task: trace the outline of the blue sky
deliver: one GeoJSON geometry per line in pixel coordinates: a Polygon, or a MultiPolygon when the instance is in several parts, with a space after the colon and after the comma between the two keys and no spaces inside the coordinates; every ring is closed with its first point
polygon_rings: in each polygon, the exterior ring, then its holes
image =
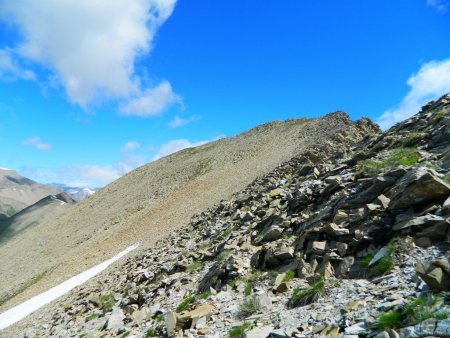
{"type": "Polygon", "coordinates": [[[232,136],[266,121],[299,117],[315,117],[337,110],[345,110],[354,120],[367,115],[385,128],[413,114],[426,102],[450,91],[450,0],[371,1],[341,0],[316,1],[168,0],[66,0],[0,0],[0,167],[11,168],[26,176],[42,182],[61,182],[71,185],[95,187],[104,185],[136,167],[183,148],[196,145],[225,136],[232,136]]]}

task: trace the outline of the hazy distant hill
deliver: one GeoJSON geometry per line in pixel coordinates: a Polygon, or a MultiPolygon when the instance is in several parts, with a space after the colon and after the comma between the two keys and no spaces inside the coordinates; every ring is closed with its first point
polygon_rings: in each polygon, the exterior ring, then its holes
{"type": "Polygon", "coordinates": [[[47,196],[52,195],[59,194],[61,191],[55,187],[48,185],[38,183],[22,176],[13,170],[5,169],[1,168],[0,171],[0,214],[3,214],[9,217],[47,196]]]}
{"type": "Polygon", "coordinates": [[[22,210],[9,218],[0,221],[0,243],[4,242],[26,230],[35,227],[62,212],[69,206],[76,202],[66,193],[61,193],[56,195],[50,195],[40,200],[34,204],[22,210]]]}

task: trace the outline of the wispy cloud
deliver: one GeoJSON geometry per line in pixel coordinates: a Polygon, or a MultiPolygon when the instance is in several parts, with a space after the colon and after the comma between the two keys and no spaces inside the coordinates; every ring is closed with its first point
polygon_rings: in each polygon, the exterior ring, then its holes
{"type": "Polygon", "coordinates": [[[192,142],[186,139],[178,139],[172,140],[162,145],[158,151],[158,153],[153,157],[153,161],[157,160],[161,158],[169,155],[184,149],[189,148],[200,146],[210,142],[218,140],[225,137],[224,135],[220,135],[213,139],[209,140],[205,140],[196,142],[192,142]]]}
{"type": "Polygon", "coordinates": [[[443,14],[447,12],[450,6],[450,0],[427,0],[427,5],[432,7],[436,9],[439,13],[443,14]]]}
{"type": "MultiPolygon", "coordinates": [[[[22,72],[18,66],[20,60],[31,61],[49,71],[56,83],[64,88],[71,102],[79,105],[86,109],[93,103],[106,99],[132,100],[128,110],[130,116],[134,110],[140,116],[148,116],[160,113],[170,102],[167,91],[161,90],[161,84],[155,88],[147,88],[135,68],[135,59],[151,52],[155,35],[160,27],[171,15],[177,0],[98,0],[94,1],[84,0],[19,0],[15,1],[3,1],[0,10],[0,19],[17,28],[23,36],[23,40],[8,48],[15,53],[5,53],[5,49],[0,55],[0,69],[17,74],[21,77],[33,77],[32,73],[22,72]],[[148,110],[133,101],[145,97],[148,110]]],[[[163,82],[163,88],[172,90],[170,86],[163,82]]]]}
{"type": "Polygon", "coordinates": [[[27,146],[31,146],[36,148],[40,150],[50,150],[53,146],[53,145],[46,143],[43,142],[40,137],[30,137],[23,141],[23,144],[27,146]]]}
{"type": "Polygon", "coordinates": [[[412,75],[406,82],[411,87],[408,93],[401,101],[399,105],[386,111],[377,121],[383,129],[385,129],[413,115],[419,111],[424,104],[439,97],[444,94],[450,92],[450,58],[442,61],[433,61],[423,64],[417,73],[412,75]]]}
{"type": "Polygon", "coordinates": [[[140,148],[140,144],[136,141],[129,141],[122,147],[122,151],[125,152],[133,151],[140,148]]]}
{"type": "Polygon", "coordinates": [[[173,92],[170,83],[164,80],[157,86],[153,88],[149,88],[139,95],[132,99],[121,107],[120,110],[121,115],[130,116],[148,117],[157,116],[161,114],[169,107],[176,103],[181,103],[181,98],[173,92]]]}
{"type": "MultiPolygon", "coordinates": [[[[136,141],[128,141],[120,148],[121,159],[111,165],[84,164],[65,166],[52,171],[39,168],[24,167],[20,170],[24,175],[37,180],[42,180],[46,182],[50,182],[63,183],[69,186],[80,187],[95,188],[102,187],[117,179],[147,162],[145,156],[136,153],[140,148],[140,144],[136,141]]],[[[31,143],[37,143],[32,137],[31,143]]]]}
{"type": "Polygon", "coordinates": [[[186,125],[193,122],[200,120],[200,116],[196,115],[186,118],[182,118],[178,116],[176,116],[169,122],[169,126],[172,128],[178,128],[186,125]]]}
{"type": "Polygon", "coordinates": [[[35,73],[31,70],[25,69],[19,65],[19,63],[15,60],[11,51],[4,49],[0,49],[0,80],[13,80],[17,79],[30,80],[34,80],[36,77],[35,73]]]}

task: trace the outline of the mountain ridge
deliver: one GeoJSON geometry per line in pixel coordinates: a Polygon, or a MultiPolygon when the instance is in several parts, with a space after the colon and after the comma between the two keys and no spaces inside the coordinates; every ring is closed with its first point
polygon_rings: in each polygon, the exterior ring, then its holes
{"type": "Polygon", "coordinates": [[[108,273],[99,277],[48,307],[53,312],[36,314],[9,332],[25,332],[31,336],[87,334],[120,335],[142,337],[289,337],[353,337],[361,335],[375,337],[446,337],[450,332],[450,303],[444,293],[450,290],[449,236],[450,232],[450,173],[447,165],[450,155],[450,94],[426,106],[421,112],[383,133],[376,132],[340,148],[337,143],[316,145],[275,167],[272,171],[255,179],[239,192],[192,217],[188,225],[178,229],[108,273]]]}
{"type": "Polygon", "coordinates": [[[14,170],[4,168],[0,168],[0,214],[3,214],[9,217],[49,195],[59,194],[62,191],[52,186],[36,182],[20,175],[14,170]]]}
{"type": "Polygon", "coordinates": [[[1,306],[3,310],[65,279],[89,266],[94,265],[110,256],[119,249],[134,244],[137,239],[147,245],[171,231],[182,226],[191,216],[230,196],[255,179],[296,155],[313,148],[320,148],[328,152],[332,149],[345,151],[346,144],[379,130],[368,119],[355,123],[346,114],[338,113],[311,120],[293,120],[266,125],[262,131],[257,129],[235,137],[221,140],[199,147],[184,150],[139,168],[100,190],[90,198],[83,201],[39,227],[39,235],[34,228],[0,247],[0,255],[6,258],[6,263],[0,267],[4,288],[0,298],[11,299],[1,306]],[[15,274],[13,266],[21,266],[26,273],[15,274]],[[20,258],[17,253],[26,249],[29,256],[20,258]],[[42,263],[39,267],[29,264],[31,258],[42,263]],[[39,281],[22,290],[39,276],[39,281]]]}

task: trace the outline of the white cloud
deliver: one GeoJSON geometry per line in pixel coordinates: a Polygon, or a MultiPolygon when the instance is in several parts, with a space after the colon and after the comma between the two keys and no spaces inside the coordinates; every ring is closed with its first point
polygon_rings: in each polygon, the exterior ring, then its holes
{"type": "Polygon", "coordinates": [[[88,187],[103,186],[117,179],[122,175],[117,168],[110,166],[88,165],[83,165],[81,166],[75,166],[71,168],[73,174],[77,176],[81,182],[85,182],[84,187],[88,187]]]}
{"type": "Polygon", "coordinates": [[[442,61],[433,61],[423,64],[417,73],[412,75],[406,82],[411,88],[406,96],[402,100],[399,105],[385,112],[377,121],[383,129],[385,129],[415,114],[420,111],[421,107],[429,101],[437,99],[442,95],[450,92],[450,58],[442,61]]]}
{"type": "Polygon", "coordinates": [[[427,5],[435,8],[438,12],[443,14],[447,12],[450,6],[450,1],[448,0],[427,0],[427,5]]]}
{"type": "Polygon", "coordinates": [[[129,141],[122,147],[122,151],[126,152],[129,151],[133,151],[140,148],[140,144],[136,141],[129,141]]]}
{"type": "Polygon", "coordinates": [[[155,87],[147,89],[142,93],[121,107],[120,111],[121,115],[145,117],[157,116],[164,112],[167,108],[175,103],[180,103],[182,99],[173,92],[170,83],[165,80],[155,87]]]}
{"type": "MultiPolygon", "coordinates": [[[[106,98],[127,100],[131,96],[138,97],[147,95],[152,89],[142,88],[141,80],[135,70],[134,63],[139,56],[149,53],[157,30],[172,14],[176,0],[64,0],[16,0],[2,2],[0,9],[0,18],[10,24],[16,25],[23,36],[23,41],[14,47],[15,53],[25,60],[31,60],[42,65],[54,73],[59,82],[65,89],[70,100],[86,108],[93,102],[106,98]]],[[[153,95],[152,99],[159,101],[153,105],[153,112],[162,108],[161,99],[153,95]]],[[[162,101],[167,103],[167,98],[162,101]]]]}
{"type": "Polygon", "coordinates": [[[22,142],[24,143],[23,144],[27,146],[31,146],[36,148],[40,150],[50,150],[53,146],[53,145],[46,143],[43,142],[40,137],[31,137],[22,142]]]}
{"type": "Polygon", "coordinates": [[[199,120],[200,118],[199,116],[195,115],[185,119],[178,117],[180,116],[176,116],[169,122],[169,126],[172,128],[176,128],[181,127],[188,124],[199,120]]]}
{"type": "Polygon", "coordinates": [[[36,77],[34,73],[30,70],[24,69],[15,61],[13,57],[12,52],[4,49],[0,49],[0,79],[6,80],[11,79],[13,80],[17,78],[25,80],[34,80],[36,77]]]}
{"type": "Polygon", "coordinates": [[[178,139],[172,140],[162,145],[159,150],[157,154],[151,159],[154,161],[184,149],[189,148],[200,146],[210,142],[218,140],[225,136],[221,135],[213,139],[196,142],[192,142],[186,139],[178,139]]]}

